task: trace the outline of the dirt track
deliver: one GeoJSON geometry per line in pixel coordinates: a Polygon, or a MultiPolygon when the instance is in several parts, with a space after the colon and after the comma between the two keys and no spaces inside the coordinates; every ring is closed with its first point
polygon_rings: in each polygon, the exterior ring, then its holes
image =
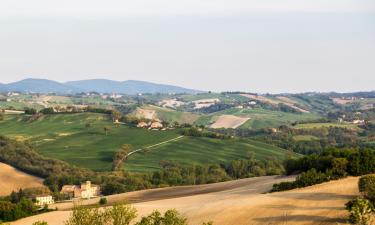
{"type": "MultiPolygon", "coordinates": [[[[200,224],[204,221],[214,221],[214,225],[269,224],[275,225],[294,224],[298,225],[303,224],[343,224],[347,215],[343,205],[357,194],[357,183],[358,179],[353,177],[300,189],[290,191],[268,194],[261,194],[269,189],[272,183],[292,178],[260,177],[216,184],[188,187],[181,187],[150,190],[130,193],[108,197],[109,202],[119,201],[127,199],[137,208],[140,215],[144,215],[149,213],[156,209],[163,211],[171,208],[175,208],[188,217],[189,224],[196,225],[200,224]]],[[[28,225],[38,220],[45,220],[51,225],[62,225],[64,220],[69,217],[70,211],[59,211],[28,218],[12,223],[14,225],[28,225]]],[[[57,207],[68,209],[70,204],[60,205],[57,207]]],[[[91,201],[97,202],[97,199],[91,201]]]]}
{"type": "Polygon", "coordinates": [[[24,188],[39,187],[43,186],[43,180],[34,176],[24,173],[18,170],[13,167],[3,163],[0,163],[0,196],[8,195],[13,191],[17,191],[21,188],[24,188]]]}

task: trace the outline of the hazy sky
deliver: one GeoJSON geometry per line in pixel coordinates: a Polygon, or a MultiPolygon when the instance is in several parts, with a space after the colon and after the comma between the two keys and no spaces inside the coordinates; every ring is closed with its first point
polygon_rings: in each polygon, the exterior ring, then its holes
{"type": "Polygon", "coordinates": [[[340,91],[375,90],[375,0],[369,0],[131,0],[66,0],[62,1],[50,0],[0,0],[0,82],[6,83],[30,77],[50,79],[60,81],[99,78],[122,80],[133,79],[172,84],[199,89],[216,91],[235,90],[266,92],[340,91]]]}

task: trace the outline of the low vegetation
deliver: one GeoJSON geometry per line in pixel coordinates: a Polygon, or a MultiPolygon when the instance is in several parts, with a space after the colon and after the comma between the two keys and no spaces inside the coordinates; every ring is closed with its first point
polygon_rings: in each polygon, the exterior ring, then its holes
{"type": "Polygon", "coordinates": [[[346,206],[347,209],[350,213],[349,221],[353,224],[366,225],[372,225],[375,221],[375,175],[367,175],[362,177],[361,177],[358,184],[361,195],[355,199],[347,203],[346,206]]]}
{"type": "Polygon", "coordinates": [[[324,151],[320,154],[316,155],[305,156],[297,159],[290,159],[285,162],[285,167],[287,174],[290,174],[302,172],[294,182],[290,182],[277,184],[274,185],[272,191],[280,191],[309,186],[327,181],[341,178],[350,175],[356,176],[375,173],[375,151],[368,149],[332,149],[324,151]]]}

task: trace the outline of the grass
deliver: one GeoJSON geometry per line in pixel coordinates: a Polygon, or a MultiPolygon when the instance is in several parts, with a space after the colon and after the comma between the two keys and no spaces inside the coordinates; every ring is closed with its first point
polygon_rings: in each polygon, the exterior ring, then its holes
{"type": "MultiPolygon", "coordinates": [[[[85,167],[98,171],[109,171],[111,167],[113,153],[124,144],[130,144],[136,149],[149,146],[175,138],[179,136],[178,130],[162,131],[153,131],[131,127],[126,125],[115,126],[106,115],[91,113],[82,113],[78,114],[69,114],[47,115],[34,122],[25,122],[26,115],[6,115],[4,121],[0,122],[0,134],[23,141],[28,141],[33,144],[39,153],[46,156],[63,160],[78,166],[85,167]],[[110,132],[105,136],[104,126],[110,127],[110,132]],[[85,124],[91,124],[91,128],[85,128],[85,124]]],[[[137,153],[131,156],[127,162],[125,168],[130,171],[144,172],[159,169],[159,161],[164,160],[175,161],[186,164],[226,163],[232,160],[246,157],[248,151],[253,151],[258,159],[264,159],[269,156],[274,156],[278,158],[283,158],[285,154],[284,150],[273,146],[249,140],[240,139],[230,140],[184,137],[184,138],[152,148],[145,153],[137,153]]]]}
{"type": "Polygon", "coordinates": [[[214,163],[218,164],[222,163],[225,164],[232,160],[241,159],[245,158],[250,152],[254,153],[257,159],[266,159],[271,156],[282,160],[286,156],[286,151],[280,148],[252,140],[244,139],[238,139],[224,140],[208,138],[204,138],[182,137],[184,138],[151,149],[145,152],[130,156],[126,163],[125,169],[138,172],[150,171],[160,169],[159,161],[166,160],[182,163],[180,164],[209,164],[214,163]]]}

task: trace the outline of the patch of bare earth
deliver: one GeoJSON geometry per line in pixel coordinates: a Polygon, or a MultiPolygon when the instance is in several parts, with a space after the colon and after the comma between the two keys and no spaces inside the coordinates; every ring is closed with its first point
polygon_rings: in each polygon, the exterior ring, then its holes
{"type": "Polygon", "coordinates": [[[353,102],[355,100],[350,99],[336,98],[332,98],[332,101],[337,104],[342,105],[349,104],[353,102]]]}
{"type": "Polygon", "coordinates": [[[155,110],[151,110],[147,109],[137,108],[134,114],[135,114],[136,117],[142,119],[147,119],[152,120],[157,119],[157,114],[155,110]]]}
{"type": "MultiPolygon", "coordinates": [[[[347,213],[344,206],[346,202],[355,197],[358,193],[357,183],[359,178],[351,177],[300,189],[269,194],[262,194],[269,190],[273,183],[294,179],[290,177],[259,177],[208,185],[176,187],[134,192],[107,197],[110,203],[122,201],[126,199],[136,207],[140,216],[148,214],[157,209],[164,211],[168,209],[175,208],[188,218],[189,224],[199,225],[204,221],[213,221],[215,225],[246,225],[251,224],[286,225],[311,225],[316,224],[327,225],[346,224],[347,213]]],[[[45,220],[51,225],[63,225],[63,221],[69,217],[71,211],[57,211],[28,218],[12,223],[12,225],[28,225],[38,220],[45,220]]],[[[60,209],[69,209],[72,204],[56,205],[60,209]]],[[[98,199],[89,201],[97,203],[98,199]]]]}
{"type": "Polygon", "coordinates": [[[264,103],[272,105],[277,105],[280,103],[281,103],[300,112],[307,113],[309,113],[309,111],[308,111],[297,106],[296,107],[297,102],[296,102],[291,99],[284,96],[278,96],[276,97],[279,101],[274,100],[263,96],[250,94],[241,94],[241,95],[250,99],[258,101],[264,103]]]}
{"type": "Polygon", "coordinates": [[[232,115],[222,115],[218,117],[218,118],[211,126],[211,128],[236,128],[240,126],[249,120],[251,118],[245,117],[240,117],[232,115]]]}
{"type": "Polygon", "coordinates": [[[21,188],[42,187],[43,185],[43,179],[27,174],[18,170],[13,167],[3,163],[0,163],[0,196],[3,196],[8,195],[13,191],[17,191],[21,188]]]}
{"type": "Polygon", "coordinates": [[[221,101],[217,98],[212,98],[214,99],[203,99],[194,101],[191,103],[194,103],[195,107],[193,108],[198,109],[209,107],[216,104],[217,103],[221,101]]]}

